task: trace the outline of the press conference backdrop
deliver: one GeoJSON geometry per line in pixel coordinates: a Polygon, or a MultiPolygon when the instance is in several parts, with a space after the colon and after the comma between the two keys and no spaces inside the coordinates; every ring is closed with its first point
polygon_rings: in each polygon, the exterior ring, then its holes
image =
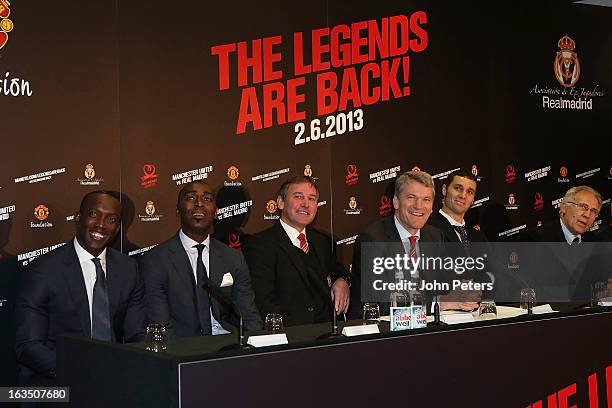
{"type": "Polygon", "coordinates": [[[267,228],[279,217],[274,201],[280,183],[290,175],[305,174],[314,176],[321,191],[316,227],[333,234],[345,265],[349,265],[355,236],[368,224],[392,212],[391,184],[396,174],[411,169],[425,170],[436,177],[438,197],[446,175],[456,168],[467,168],[479,177],[478,197],[468,215],[494,240],[503,240],[524,229],[555,221],[559,201],[570,186],[588,183],[604,194],[605,206],[595,228],[608,223],[612,169],[609,138],[612,121],[612,47],[611,8],[563,1],[521,2],[367,1],[313,0],[306,5],[283,1],[228,2],[118,0],[29,2],[2,0],[0,7],[0,107],[1,117],[0,226],[3,314],[9,320],[15,269],[70,239],[74,230],[73,216],[84,193],[97,189],[117,190],[123,194],[124,217],[122,235],[116,246],[133,256],[170,237],[177,230],[176,197],[181,186],[192,180],[204,179],[218,190],[218,217],[214,234],[232,247],[240,247],[245,235],[267,228]]]}

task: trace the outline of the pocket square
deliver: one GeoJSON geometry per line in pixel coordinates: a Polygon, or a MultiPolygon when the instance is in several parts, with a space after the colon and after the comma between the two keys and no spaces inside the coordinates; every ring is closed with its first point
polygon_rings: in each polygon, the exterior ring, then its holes
{"type": "Polygon", "coordinates": [[[228,272],[223,275],[223,277],[220,287],[225,287],[232,286],[234,282],[233,279],[232,275],[228,272]]]}

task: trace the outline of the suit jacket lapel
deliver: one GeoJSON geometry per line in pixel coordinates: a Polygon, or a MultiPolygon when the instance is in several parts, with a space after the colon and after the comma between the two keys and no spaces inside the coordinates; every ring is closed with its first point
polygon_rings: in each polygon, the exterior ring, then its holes
{"type": "Polygon", "coordinates": [[[317,258],[323,274],[322,276],[317,276],[316,282],[322,284],[318,285],[325,295],[325,296],[329,296],[329,285],[330,281],[328,281],[330,270],[329,272],[326,264],[325,264],[323,255],[325,252],[323,251],[330,251],[330,249],[325,247],[322,241],[316,239],[316,236],[313,234],[309,234],[307,240],[310,247],[314,249],[314,254],[317,258]]]}
{"type": "Polygon", "coordinates": [[[301,277],[307,287],[311,287],[309,281],[307,277],[307,273],[306,266],[302,260],[296,252],[293,245],[280,223],[278,221],[275,225],[275,232],[277,236],[279,244],[282,250],[286,253],[288,257],[294,265],[301,277]]]}
{"type": "Polygon", "coordinates": [[[69,293],[79,315],[79,319],[82,327],[82,334],[86,336],[91,336],[91,329],[90,310],[83,274],[78,257],[72,240],[66,244],[66,252],[64,260],[65,267],[62,272],[67,283],[69,293]]]}
{"type": "Polygon", "coordinates": [[[169,258],[171,263],[174,268],[174,275],[182,282],[184,286],[193,289],[195,288],[195,280],[192,267],[186,252],[178,235],[178,233],[169,244],[169,258]]]}
{"type": "Polygon", "coordinates": [[[220,286],[222,282],[224,274],[227,272],[229,272],[221,256],[220,257],[219,245],[224,245],[212,238],[210,239],[209,258],[209,269],[208,274],[209,278],[212,282],[218,286],[220,286]]]}

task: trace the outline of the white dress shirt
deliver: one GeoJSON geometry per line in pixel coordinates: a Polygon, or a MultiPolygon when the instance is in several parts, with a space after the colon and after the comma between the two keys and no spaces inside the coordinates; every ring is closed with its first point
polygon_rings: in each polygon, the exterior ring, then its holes
{"type": "Polygon", "coordinates": [[[579,239],[578,243],[581,243],[581,235],[575,235],[570,232],[561,219],[559,219],[566,242],[570,245],[572,245],[574,239],[577,238],[579,239]]]}
{"type": "MultiPolygon", "coordinates": [[[[90,333],[92,328],[92,312],[93,290],[96,280],[96,266],[91,259],[96,258],[92,255],[81,246],[75,237],[73,241],[74,245],[81,268],[86,289],[89,307],[90,325],[90,333]]],[[[100,259],[103,272],[106,277],[106,247],[98,257],[100,259]]]]}
{"type": "Polygon", "coordinates": [[[305,236],[307,241],[306,231],[305,227],[302,231],[298,231],[294,228],[286,223],[281,219],[280,220],[281,226],[282,226],[289,238],[293,245],[301,249],[301,244],[298,238],[299,233],[303,233],[305,236]]]}
{"type": "MultiPolygon", "coordinates": [[[[210,245],[210,235],[201,243],[197,242],[186,235],[181,229],[179,232],[179,237],[189,259],[196,284],[200,284],[197,278],[197,268],[198,250],[193,246],[200,244],[204,244],[205,246],[202,253],[202,258],[206,271],[208,277],[210,277],[209,267],[210,245]]],[[[215,318],[214,319],[211,306],[210,312],[212,332],[212,335],[227,334],[230,333],[225,330],[215,318]]]]}
{"type": "MultiPolygon", "coordinates": [[[[463,219],[462,222],[458,222],[449,215],[440,209],[439,213],[446,218],[451,225],[451,226],[456,227],[456,226],[465,227],[466,223],[463,219]]],[[[455,229],[455,232],[460,241],[460,243],[462,239],[460,234],[455,229]]]]}

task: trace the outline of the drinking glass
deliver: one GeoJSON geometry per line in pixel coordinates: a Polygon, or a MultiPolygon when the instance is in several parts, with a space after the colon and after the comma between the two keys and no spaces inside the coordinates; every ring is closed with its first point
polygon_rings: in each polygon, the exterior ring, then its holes
{"type": "Polygon", "coordinates": [[[281,333],[283,329],[282,315],[277,313],[267,313],[265,320],[265,330],[269,331],[273,333],[281,333]]]}
{"type": "Polygon", "coordinates": [[[497,318],[497,311],[495,302],[492,300],[481,300],[479,308],[479,318],[484,320],[493,319],[497,318]]]}
{"type": "Polygon", "coordinates": [[[165,351],[167,348],[166,340],[167,340],[166,332],[166,328],[164,324],[152,323],[148,325],[146,331],[146,349],[153,352],[158,352],[165,351]]]}
{"type": "Polygon", "coordinates": [[[534,306],[536,302],[536,298],[535,289],[531,288],[523,288],[520,292],[520,308],[527,310],[529,313],[534,306]]]}
{"type": "Polygon", "coordinates": [[[365,303],[363,306],[363,324],[377,324],[380,320],[380,309],[378,303],[365,303]]]}

